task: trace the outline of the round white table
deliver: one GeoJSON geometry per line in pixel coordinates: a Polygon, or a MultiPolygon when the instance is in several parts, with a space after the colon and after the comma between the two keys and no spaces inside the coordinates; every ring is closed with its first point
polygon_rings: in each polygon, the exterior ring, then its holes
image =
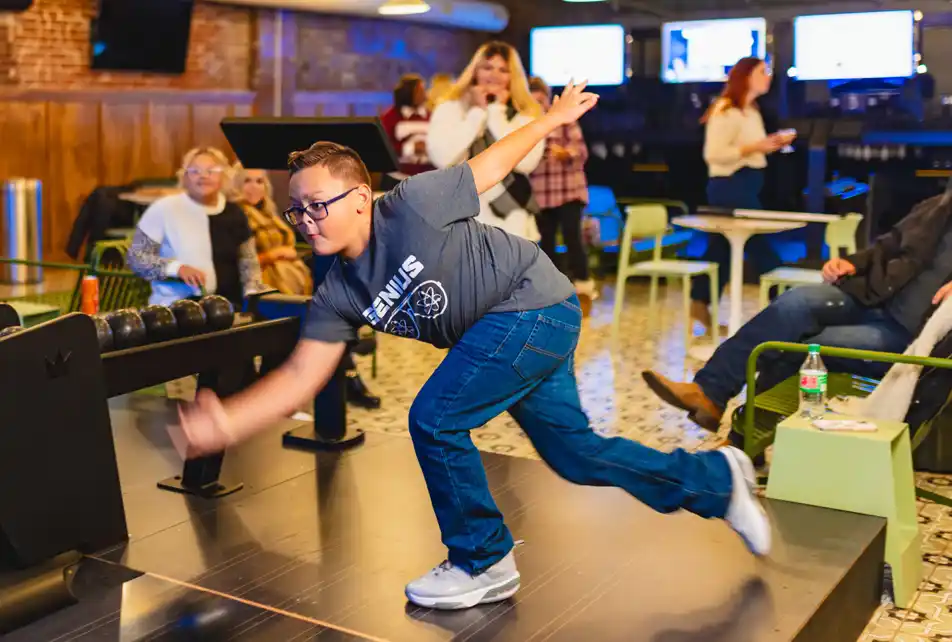
{"type": "MultiPolygon", "coordinates": [[[[672,219],[672,223],[682,227],[724,236],[729,241],[731,249],[730,288],[730,310],[728,330],[728,337],[736,333],[742,324],[743,276],[744,248],[749,238],[754,235],[782,232],[802,228],[806,223],[798,221],[768,220],[707,215],[687,215],[672,219]]],[[[710,359],[716,347],[709,345],[692,347],[688,352],[694,358],[705,361],[710,359]]],[[[712,283],[712,288],[718,286],[712,283]]]]}

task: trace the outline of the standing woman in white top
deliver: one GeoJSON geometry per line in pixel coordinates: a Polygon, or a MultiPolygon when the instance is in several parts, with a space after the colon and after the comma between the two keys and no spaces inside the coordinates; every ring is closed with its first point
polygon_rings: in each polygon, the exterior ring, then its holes
{"type": "MultiPolygon", "coordinates": [[[[519,56],[513,47],[504,42],[490,42],[481,47],[455,83],[444,95],[432,114],[427,139],[427,148],[430,161],[439,169],[456,165],[478,154],[494,142],[541,116],[541,107],[531,95],[525,71],[519,56]]],[[[546,147],[543,140],[516,167],[503,181],[480,196],[480,213],[476,220],[496,226],[512,234],[534,241],[541,239],[534,217],[540,210],[532,194],[532,188],[528,177],[541,162],[546,147]]]]}
{"type": "MultiPolygon", "coordinates": [[[[761,209],[760,193],[763,187],[767,156],[781,149],[793,141],[795,134],[766,134],[764,122],[756,100],[770,90],[771,73],[764,61],[754,56],[739,60],[731,70],[723,92],[700,120],[706,125],[704,154],[709,173],[707,192],[709,206],[743,209],[761,209]]],[[[719,286],[721,292],[730,279],[730,248],[727,240],[721,235],[709,234],[704,259],[719,263],[719,286]]],[[[710,279],[703,277],[694,280],[692,291],[692,317],[709,329],[711,324],[710,304],[711,300],[710,279]]],[[[753,236],[745,247],[761,274],[781,264],[766,236],[753,236]]]]}

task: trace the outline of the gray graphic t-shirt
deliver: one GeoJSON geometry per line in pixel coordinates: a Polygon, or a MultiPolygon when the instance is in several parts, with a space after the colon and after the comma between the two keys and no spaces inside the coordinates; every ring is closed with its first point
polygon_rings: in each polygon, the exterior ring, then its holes
{"type": "Polygon", "coordinates": [[[534,310],[558,303],[569,297],[575,289],[536,244],[473,220],[480,208],[472,170],[466,162],[457,166],[413,176],[375,202],[372,237],[366,251],[350,262],[339,257],[314,295],[303,332],[304,338],[329,342],[352,341],[356,328],[367,324],[381,332],[411,338],[443,348],[453,346],[474,323],[487,313],[534,310]]]}

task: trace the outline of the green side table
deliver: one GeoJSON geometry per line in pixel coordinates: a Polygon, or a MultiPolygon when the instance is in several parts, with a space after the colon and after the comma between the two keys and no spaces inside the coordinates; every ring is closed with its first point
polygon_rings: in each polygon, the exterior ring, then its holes
{"type": "MultiPolygon", "coordinates": [[[[918,528],[914,479],[908,426],[903,422],[854,418],[876,424],[877,432],[831,432],[815,428],[810,419],[793,415],[778,425],[766,494],[768,498],[887,518],[885,561],[891,566],[896,606],[910,608],[922,578],[921,537],[918,528]]],[[[853,419],[845,416],[830,414],[828,419],[853,419]]]]}

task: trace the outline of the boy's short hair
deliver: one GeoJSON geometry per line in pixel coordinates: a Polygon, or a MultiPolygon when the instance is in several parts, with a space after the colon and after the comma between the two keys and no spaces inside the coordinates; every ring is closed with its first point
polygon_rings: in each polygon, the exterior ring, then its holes
{"type": "Polygon", "coordinates": [[[288,164],[290,176],[310,167],[321,166],[325,167],[334,178],[350,181],[359,184],[371,185],[371,178],[368,170],[361,158],[353,149],[333,142],[319,141],[306,150],[293,152],[289,155],[288,164]]]}
{"type": "Polygon", "coordinates": [[[540,92],[550,96],[551,94],[551,90],[549,86],[541,77],[534,76],[529,79],[529,84],[530,92],[540,92]]]}

